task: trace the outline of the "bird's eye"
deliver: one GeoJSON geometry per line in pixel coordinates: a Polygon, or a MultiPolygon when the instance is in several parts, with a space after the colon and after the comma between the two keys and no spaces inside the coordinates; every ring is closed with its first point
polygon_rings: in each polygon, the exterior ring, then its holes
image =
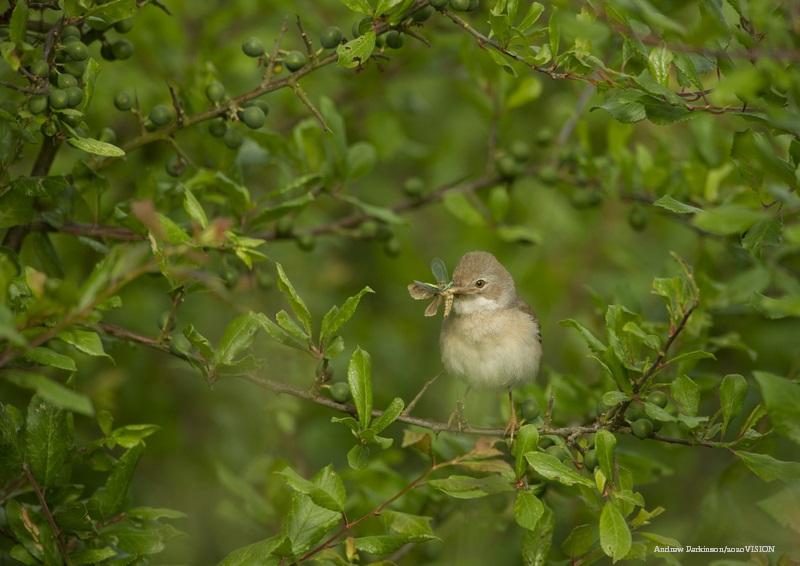
{"type": "Polygon", "coordinates": [[[486,283],[485,280],[481,279],[480,279],[475,282],[475,286],[479,288],[483,288],[486,283]]]}

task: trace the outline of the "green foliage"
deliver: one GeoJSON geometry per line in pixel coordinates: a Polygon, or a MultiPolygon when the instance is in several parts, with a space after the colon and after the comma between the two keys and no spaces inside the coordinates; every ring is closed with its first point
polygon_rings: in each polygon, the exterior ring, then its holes
{"type": "MultiPolygon", "coordinates": [[[[765,0],[687,3],[358,0],[266,3],[255,16],[243,2],[175,3],[67,0],[58,4],[14,1],[0,19],[0,461],[0,562],[32,564],[259,563],[541,564],[673,560],[660,547],[774,545],[775,551],[734,558],[781,564],[796,560],[800,433],[797,335],[800,312],[800,148],[798,40],[790,7],[765,0]],[[421,275],[434,254],[451,264],[471,249],[488,249],[499,256],[542,321],[545,358],[539,381],[515,392],[523,422],[512,443],[502,437],[499,391],[467,398],[469,422],[459,433],[445,419],[458,395],[438,373],[437,325],[402,290],[421,275]]],[[[451,284],[443,260],[434,260],[431,293],[451,284]]]]}

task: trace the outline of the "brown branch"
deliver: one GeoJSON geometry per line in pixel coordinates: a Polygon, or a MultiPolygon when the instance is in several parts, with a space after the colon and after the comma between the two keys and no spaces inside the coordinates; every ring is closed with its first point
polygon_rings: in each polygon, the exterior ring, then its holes
{"type": "Polygon", "coordinates": [[[44,495],[34,477],[27,462],[22,465],[23,470],[26,475],[36,494],[43,511],[53,532],[63,558],[66,564],[70,566],[71,562],[68,551],[64,542],[61,538],[59,529],[48,506],[44,495]]]}

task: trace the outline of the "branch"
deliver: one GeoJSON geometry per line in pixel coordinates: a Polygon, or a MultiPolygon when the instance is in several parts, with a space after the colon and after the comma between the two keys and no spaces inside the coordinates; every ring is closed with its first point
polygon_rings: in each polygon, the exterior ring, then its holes
{"type": "Polygon", "coordinates": [[[27,462],[22,465],[23,469],[36,494],[43,511],[53,532],[63,558],[66,564],[70,566],[71,562],[67,548],[60,536],[60,532],[46,501],[44,495],[34,477],[27,462]]]}

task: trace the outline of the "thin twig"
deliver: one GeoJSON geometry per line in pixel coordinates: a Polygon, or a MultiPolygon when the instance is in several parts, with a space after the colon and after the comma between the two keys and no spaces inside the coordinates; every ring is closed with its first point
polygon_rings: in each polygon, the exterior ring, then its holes
{"type": "Polygon", "coordinates": [[[33,475],[27,462],[22,465],[23,470],[26,475],[36,494],[43,511],[53,532],[63,558],[67,565],[70,566],[71,562],[68,551],[64,542],[61,538],[59,529],[50,510],[43,493],[40,488],[33,475]]]}
{"type": "Polygon", "coordinates": [[[306,46],[308,55],[310,61],[314,62],[316,60],[317,56],[314,51],[313,46],[311,40],[308,36],[302,24],[301,19],[299,13],[296,16],[296,23],[303,41],[306,46]]]}
{"type": "Polygon", "coordinates": [[[290,84],[294,92],[318,120],[322,126],[325,132],[332,132],[321,112],[315,107],[306,94],[296,81],[292,80],[290,84]]]}
{"type": "Polygon", "coordinates": [[[409,415],[418,402],[423,396],[427,390],[441,375],[441,372],[428,381],[427,381],[419,392],[414,398],[407,406],[402,413],[404,415],[409,415]]]}

